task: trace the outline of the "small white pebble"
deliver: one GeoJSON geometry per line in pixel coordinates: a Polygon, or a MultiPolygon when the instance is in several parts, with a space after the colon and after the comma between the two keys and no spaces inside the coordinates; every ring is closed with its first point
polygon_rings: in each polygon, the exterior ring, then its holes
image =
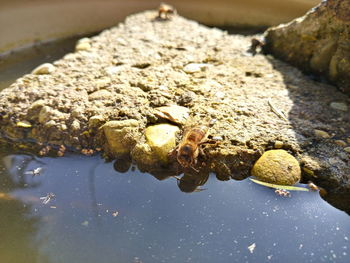
{"type": "Polygon", "coordinates": [[[184,72],[189,73],[193,73],[202,71],[204,69],[208,66],[208,64],[198,63],[191,63],[187,65],[183,68],[184,72]]]}
{"type": "Polygon", "coordinates": [[[86,42],[78,42],[78,43],[75,48],[76,51],[86,51],[90,50],[91,47],[90,43],[86,42]]]}
{"type": "Polygon", "coordinates": [[[55,71],[55,66],[50,63],[45,63],[41,65],[40,65],[33,70],[32,73],[33,74],[39,75],[42,74],[50,74],[55,71]]]}

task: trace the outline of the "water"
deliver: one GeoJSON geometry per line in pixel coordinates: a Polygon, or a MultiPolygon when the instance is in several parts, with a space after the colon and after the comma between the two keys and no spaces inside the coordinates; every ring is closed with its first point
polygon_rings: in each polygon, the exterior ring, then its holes
{"type": "MultiPolygon", "coordinates": [[[[165,178],[142,173],[132,166],[126,173],[116,172],[113,163],[107,163],[99,156],[91,157],[69,154],[62,158],[44,157],[40,158],[27,153],[0,148],[0,263],[60,263],[149,262],[314,262],[350,262],[350,217],[321,199],[317,192],[293,192],[290,198],[277,197],[272,190],[255,184],[248,180],[240,181],[218,181],[213,174],[199,192],[187,193],[181,192],[176,179],[172,177],[165,178]],[[42,171],[35,176],[26,173],[40,167],[42,171]],[[48,203],[43,204],[48,193],[56,195],[48,203]]],[[[8,85],[21,75],[29,72],[40,63],[54,60],[74,49],[74,40],[70,40],[41,51],[29,52],[22,62],[17,60],[20,56],[0,64],[0,90],[8,85]]]]}
{"type": "Polygon", "coordinates": [[[219,181],[212,175],[204,186],[205,190],[188,194],[180,191],[175,177],[160,181],[151,175],[142,173],[135,169],[131,169],[126,173],[119,173],[113,169],[113,163],[107,163],[98,156],[89,157],[69,154],[61,158],[44,157],[39,158],[26,154],[2,154],[0,170],[0,191],[4,193],[0,199],[1,216],[0,221],[0,262],[52,262],[56,263],[73,262],[256,262],[349,262],[350,219],[347,214],[331,206],[320,198],[316,192],[293,192],[291,199],[278,196],[271,190],[248,181],[219,181]],[[56,196],[48,203],[43,205],[43,197],[52,192],[56,196]],[[36,176],[24,173],[42,166],[42,172],[36,176]],[[251,253],[248,247],[254,244],[255,248],[251,253]]]}

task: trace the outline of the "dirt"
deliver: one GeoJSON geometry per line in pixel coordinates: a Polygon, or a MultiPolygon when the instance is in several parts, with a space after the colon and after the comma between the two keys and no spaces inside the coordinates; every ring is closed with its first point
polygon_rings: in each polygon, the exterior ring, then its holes
{"type": "MultiPolygon", "coordinates": [[[[113,158],[117,157],[111,150],[101,126],[110,121],[136,120],[137,124],[129,144],[130,149],[145,141],[144,131],[147,126],[168,121],[157,116],[154,109],[161,106],[176,104],[188,108],[190,116],[185,125],[180,127],[205,123],[211,119],[217,119],[210,129],[210,136],[223,138],[219,146],[206,149],[208,167],[219,176],[230,176],[236,180],[248,177],[254,163],[265,151],[276,147],[289,151],[301,164],[303,181],[311,180],[327,189],[331,193],[348,193],[350,189],[350,155],[345,149],[349,146],[350,128],[350,117],[348,111],[331,108],[330,103],[337,102],[349,107],[349,98],[337,90],[334,86],[314,81],[295,68],[270,56],[266,56],[259,53],[254,56],[248,51],[253,36],[231,35],[219,29],[206,27],[177,15],[167,21],[156,19],[157,11],[148,11],[127,17],[126,21],[94,37],[80,41],[79,51],[67,55],[53,63],[55,69],[45,74],[28,74],[19,79],[7,89],[1,91],[0,104],[0,131],[8,140],[31,141],[44,144],[63,145],[71,149],[102,149],[113,158]],[[320,136],[316,129],[325,132],[329,136],[320,136]],[[18,122],[26,123],[27,127],[22,127],[18,122]],[[335,143],[341,140],[345,144],[335,143]]],[[[138,164],[142,167],[142,158],[138,158],[138,164]]]]}

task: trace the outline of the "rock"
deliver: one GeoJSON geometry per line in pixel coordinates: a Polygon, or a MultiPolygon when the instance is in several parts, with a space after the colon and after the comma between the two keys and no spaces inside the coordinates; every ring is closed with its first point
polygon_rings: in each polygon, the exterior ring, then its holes
{"type": "Polygon", "coordinates": [[[33,74],[37,75],[46,74],[50,74],[55,71],[55,66],[50,63],[43,63],[45,64],[40,65],[33,70],[32,73],[33,74]]]}
{"type": "Polygon", "coordinates": [[[25,121],[19,121],[21,122],[17,122],[16,125],[18,127],[26,128],[30,128],[33,126],[29,123],[31,122],[25,121]]]}
{"type": "Polygon", "coordinates": [[[281,185],[293,185],[299,181],[301,177],[301,170],[298,161],[294,157],[284,150],[271,150],[264,153],[258,160],[254,165],[251,174],[260,180],[266,182],[281,185]]]}
{"type": "Polygon", "coordinates": [[[344,150],[345,152],[350,153],[350,147],[345,147],[344,150]]]}
{"type": "Polygon", "coordinates": [[[284,143],[281,141],[275,141],[274,146],[274,148],[279,149],[283,147],[284,143]]]}
{"type": "Polygon", "coordinates": [[[125,69],[125,66],[121,66],[123,65],[119,66],[112,66],[105,68],[106,73],[109,75],[113,75],[125,69]]]}
{"type": "Polygon", "coordinates": [[[196,97],[194,92],[191,91],[187,91],[187,92],[182,93],[177,100],[177,103],[182,106],[185,106],[191,104],[192,102],[195,98],[196,97]]]}
{"type": "Polygon", "coordinates": [[[89,100],[108,100],[112,98],[113,96],[113,94],[107,90],[103,89],[96,91],[90,94],[89,96],[89,100]]]}
{"type": "Polygon", "coordinates": [[[281,59],[298,67],[306,72],[312,72],[327,78],[338,86],[345,93],[350,94],[350,60],[345,58],[350,58],[350,51],[348,47],[350,44],[350,32],[348,29],[350,25],[350,0],[328,0],[322,2],[317,6],[309,11],[305,16],[295,19],[289,23],[268,29],[265,35],[265,44],[263,48],[265,52],[270,53],[281,59]]]}
{"type": "Polygon", "coordinates": [[[331,104],[330,102],[330,107],[337,110],[344,111],[346,111],[344,112],[348,111],[348,107],[345,103],[339,102],[332,102],[331,104]]]}
{"type": "Polygon", "coordinates": [[[155,108],[155,115],[158,117],[163,118],[175,123],[180,124],[185,124],[189,116],[189,109],[182,106],[173,105],[169,106],[166,106],[155,108]]]}
{"type": "Polygon", "coordinates": [[[341,140],[336,140],[334,141],[338,146],[345,147],[347,146],[347,143],[345,141],[341,140]]]}
{"type": "Polygon", "coordinates": [[[90,117],[90,118],[88,122],[89,128],[91,129],[100,127],[105,121],[105,118],[103,116],[98,115],[94,116],[90,117]]]}
{"type": "Polygon", "coordinates": [[[79,131],[81,126],[79,121],[78,120],[74,120],[71,125],[71,129],[74,131],[79,131]]]}
{"type": "Polygon", "coordinates": [[[191,74],[194,73],[199,72],[207,68],[208,66],[208,64],[200,63],[191,63],[189,64],[188,64],[183,68],[184,72],[191,74]]]}
{"type": "Polygon", "coordinates": [[[95,86],[97,89],[104,88],[109,86],[111,82],[111,79],[107,77],[103,78],[102,78],[95,81],[95,86]]]}
{"type": "Polygon", "coordinates": [[[315,129],[314,132],[314,133],[316,137],[325,139],[330,138],[330,135],[326,132],[322,130],[315,129]]]}
{"type": "Polygon", "coordinates": [[[131,156],[134,161],[138,163],[140,167],[138,168],[142,168],[145,167],[145,169],[150,168],[148,167],[153,167],[157,161],[157,157],[156,157],[154,152],[151,148],[149,144],[140,142],[135,145],[131,152],[131,156]]]}
{"type": "Polygon", "coordinates": [[[88,38],[87,37],[80,39],[77,43],[75,49],[77,51],[86,51],[90,49],[91,47],[90,42],[92,41],[88,38]]]}
{"type": "Polygon", "coordinates": [[[174,104],[186,106],[185,116],[190,115],[187,119],[175,118],[171,112],[157,112],[169,121],[181,126],[205,124],[212,118],[218,121],[209,129],[210,137],[221,137],[223,141],[216,147],[208,147],[206,152],[209,164],[215,164],[211,171],[223,178],[245,179],[261,152],[278,140],[283,141],[283,146],[301,158],[308,154],[319,164],[319,170],[312,170],[317,176],[318,184],[336,189],[350,189],[350,176],[349,155],[334,144],[334,139],[314,140],[313,131],[317,129],[326,131],[337,139],[350,134],[350,115],[346,112],[333,110],[329,106],[331,102],[343,102],[348,104],[348,98],[331,85],[314,81],[291,66],[276,59],[260,55],[246,56],[252,36],[231,35],[221,30],[209,28],[179,16],[165,23],[152,20],[157,14],[153,10],[141,13],[129,16],[124,22],[96,36],[89,42],[93,47],[87,52],[74,52],[54,62],[56,70],[49,75],[26,74],[0,93],[0,134],[18,141],[31,140],[48,144],[63,143],[73,149],[104,148],[106,157],[113,158],[117,155],[110,149],[110,145],[117,145],[116,151],[130,151],[137,165],[159,159],[146,141],[144,127],[161,122],[162,118],[155,116],[155,108],[174,104]],[[206,63],[207,69],[192,75],[183,71],[184,66],[193,62],[206,63]],[[102,127],[106,122],[132,120],[137,122],[138,126],[114,127],[102,127]],[[269,98],[280,111],[288,112],[288,122],[284,122],[273,113],[267,103],[269,98]],[[28,130],[17,126],[16,122],[28,120],[34,126],[28,130]],[[151,83],[151,91],[144,91],[134,83],[151,83]],[[338,158],[334,166],[329,165],[329,158],[338,158]],[[247,72],[251,72],[251,76],[246,76],[247,72]]]}
{"type": "Polygon", "coordinates": [[[138,140],[138,134],[139,122],[135,120],[124,120],[120,121],[110,121],[106,123],[102,126],[108,145],[107,144],[108,149],[112,154],[116,156],[125,154],[129,154],[132,149],[138,140]]]}
{"type": "Polygon", "coordinates": [[[171,150],[175,148],[176,144],[176,133],[179,132],[179,128],[177,126],[166,124],[160,124],[156,125],[147,127],[145,132],[146,140],[148,144],[154,152],[159,160],[163,163],[167,163],[168,159],[168,154],[171,150]]]}
{"type": "Polygon", "coordinates": [[[50,107],[46,106],[42,107],[39,113],[38,119],[40,123],[44,123],[48,121],[50,118],[50,117],[52,110],[50,107]]]}

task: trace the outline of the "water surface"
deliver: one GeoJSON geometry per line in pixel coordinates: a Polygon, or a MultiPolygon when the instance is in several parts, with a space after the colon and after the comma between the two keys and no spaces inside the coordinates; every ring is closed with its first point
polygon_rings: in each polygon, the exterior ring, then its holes
{"type": "Polygon", "coordinates": [[[276,195],[272,190],[255,184],[248,180],[240,181],[219,181],[212,175],[201,191],[189,194],[181,192],[175,178],[170,178],[160,181],[151,175],[132,169],[125,173],[120,173],[114,170],[113,163],[107,163],[98,156],[91,157],[69,154],[61,158],[44,157],[38,158],[28,154],[20,154],[2,153],[0,172],[0,214],[0,262],[25,262],[84,263],[97,262],[349,262],[350,217],[345,213],[338,210],[322,200],[316,192],[293,192],[291,198],[284,198],[276,195]],[[45,205],[41,198],[52,192],[56,196],[45,205]],[[43,168],[40,175],[35,176],[25,173],[39,167],[43,168]],[[247,248],[254,244],[255,248],[252,252],[247,248]]]}

